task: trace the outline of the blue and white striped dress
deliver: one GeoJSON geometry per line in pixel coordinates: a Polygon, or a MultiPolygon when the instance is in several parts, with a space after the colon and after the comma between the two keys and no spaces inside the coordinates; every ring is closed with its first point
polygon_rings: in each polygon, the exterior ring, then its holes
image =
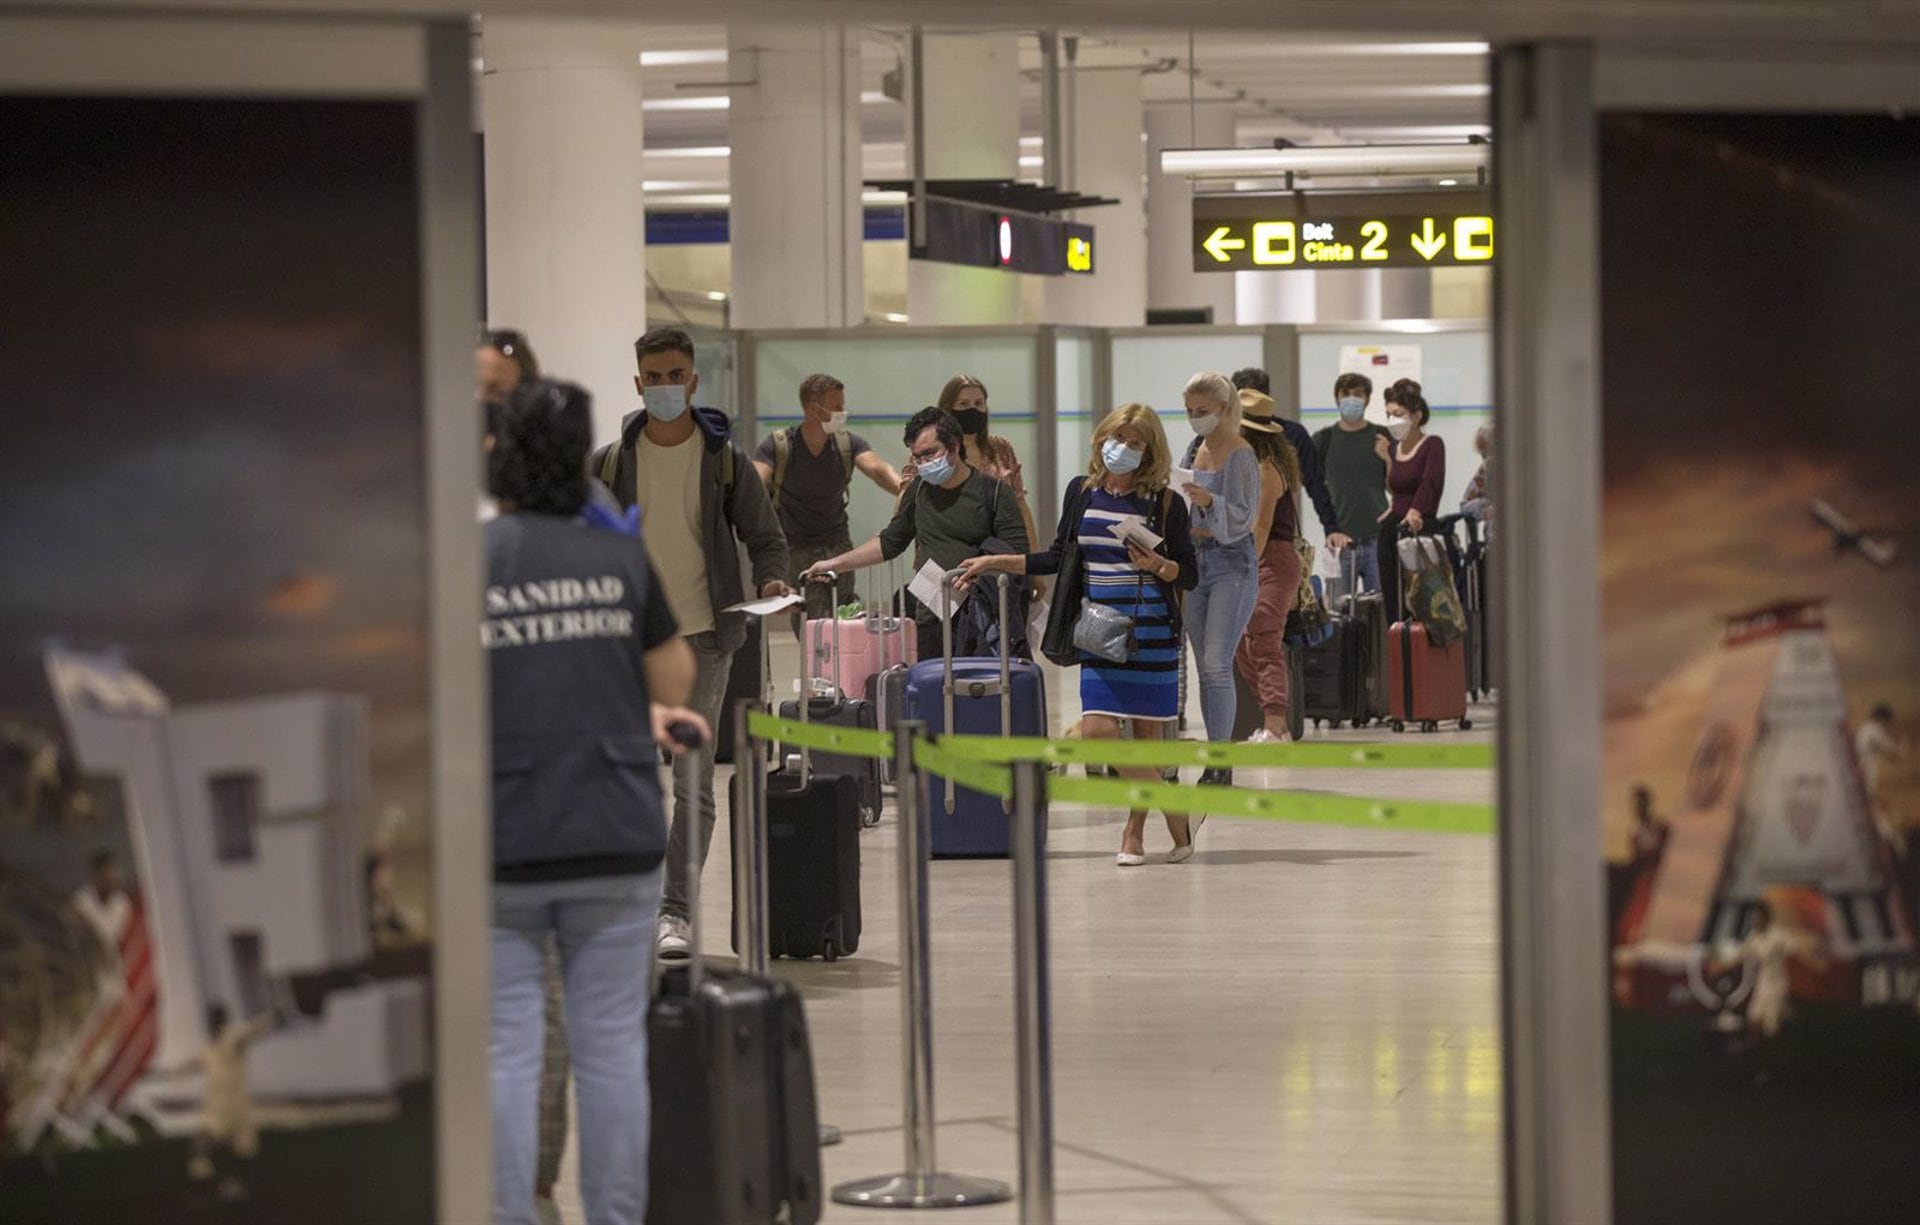
{"type": "Polygon", "coordinates": [[[1080,523],[1078,540],[1085,563],[1089,598],[1134,618],[1137,651],[1132,661],[1122,664],[1081,653],[1081,696],[1083,712],[1123,718],[1171,721],[1177,717],[1180,653],[1166,587],[1130,564],[1125,546],[1114,537],[1110,528],[1121,516],[1132,515],[1154,523],[1158,516],[1158,496],[1115,495],[1096,485],[1080,523]]]}

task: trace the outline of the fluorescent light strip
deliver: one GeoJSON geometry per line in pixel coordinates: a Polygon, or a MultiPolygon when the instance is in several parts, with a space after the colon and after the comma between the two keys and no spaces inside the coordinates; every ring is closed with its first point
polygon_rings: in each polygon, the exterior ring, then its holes
{"type": "Polygon", "coordinates": [[[724,95],[678,97],[645,99],[642,104],[643,111],[714,111],[725,110],[730,107],[730,98],[724,95]]]}
{"type": "Polygon", "coordinates": [[[728,182],[724,179],[711,179],[709,180],[643,180],[643,191],[651,193],[662,193],[685,192],[727,188],[728,182]]]}
{"type": "Polygon", "coordinates": [[[728,62],[729,55],[727,49],[692,49],[678,50],[642,51],[639,55],[639,62],[642,67],[652,68],[724,64],[728,62]]]}
{"type": "Polygon", "coordinates": [[[1487,146],[1376,146],[1351,146],[1271,148],[1173,149],[1161,151],[1160,168],[1165,174],[1229,176],[1279,175],[1291,172],[1309,174],[1385,174],[1476,170],[1489,162],[1487,146]]]}
{"type": "MultiPolygon", "coordinates": [[[[731,194],[727,192],[687,192],[672,190],[670,184],[656,190],[650,182],[647,187],[646,204],[664,207],[689,207],[724,209],[731,207],[731,194]]],[[[862,205],[867,206],[904,206],[907,202],[907,194],[903,192],[870,191],[862,193],[862,205]]]]}
{"type": "Polygon", "coordinates": [[[696,146],[648,148],[643,150],[643,156],[649,159],[671,160],[676,159],[723,159],[729,157],[731,152],[730,146],[696,146]]]}
{"type": "Polygon", "coordinates": [[[1288,45],[1283,49],[1286,55],[1311,56],[1327,55],[1363,57],[1368,56],[1483,56],[1490,53],[1490,43],[1469,41],[1451,42],[1343,43],[1320,43],[1307,41],[1288,45]]]}
{"type": "Polygon", "coordinates": [[[1464,139],[1470,137],[1491,136],[1491,128],[1488,124],[1418,125],[1371,124],[1361,122],[1343,122],[1338,125],[1341,132],[1370,133],[1383,140],[1406,139],[1464,139]]]}

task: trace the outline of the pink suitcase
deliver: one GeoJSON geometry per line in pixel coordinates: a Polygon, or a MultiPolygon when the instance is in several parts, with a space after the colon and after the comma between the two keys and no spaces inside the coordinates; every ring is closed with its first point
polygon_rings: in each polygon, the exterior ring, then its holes
{"type": "Polygon", "coordinates": [[[912,633],[900,634],[899,620],[890,616],[867,616],[845,619],[808,621],[805,626],[806,648],[812,652],[813,675],[830,680],[843,695],[858,697],[866,693],[869,679],[892,666],[917,663],[917,637],[912,633]]]}

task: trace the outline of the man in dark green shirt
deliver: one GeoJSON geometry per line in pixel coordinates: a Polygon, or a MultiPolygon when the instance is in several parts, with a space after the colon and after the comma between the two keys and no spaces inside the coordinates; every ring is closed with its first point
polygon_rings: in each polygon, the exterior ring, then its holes
{"type": "Polygon", "coordinates": [[[1352,563],[1343,562],[1343,572],[1365,589],[1380,591],[1380,562],[1377,549],[1381,518],[1389,504],[1386,487],[1386,463],[1380,442],[1390,436],[1382,426],[1366,421],[1365,414],[1372,390],[1371,380],[1362,374],[1348,373],[1337,377],[1333,391],[1340,414],[1339,422],[1316,432],[1313,437],[1342,532],[1353,539],[1352,563]]]}
{"type": "MultiPolygon", "coordinates": [[[[978,553],[989,538],[998,538],[1011,552],[1024,554],[1031,548],[1015,495],[1001,483],[980,473],[965,462],[960,426],[950,413],[929,407],[914,415],[905,428],[905,442],[919,471],[901,498],[893,519],[877,535],[855,549],[813,564],[802,577],[809,581],[825,581],[826,572],[842,574],[873,566],[900,555],[912,544],[916,569],[931,560],[947,571],[978,553]]],[[[915,612],[921,658],[938,658],[943,651],[939,618],[933,610],[921,606],[915,612]]]]}

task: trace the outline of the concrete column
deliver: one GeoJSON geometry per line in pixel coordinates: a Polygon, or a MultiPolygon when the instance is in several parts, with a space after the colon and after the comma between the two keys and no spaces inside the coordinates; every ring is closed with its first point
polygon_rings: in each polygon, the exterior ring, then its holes
{"type": "Polygon", "coordinates": [[[1316,321],[1327,322],[1370,321],[1381,319],[1382,269],[1341,269],[1309,273],[1316,281],[1316,321]]]}
{"type": "Polygon", "coordinates": [[[1380,317],[1384,319],[1427,319],[1433,317],[1433,272],[1426,268],[1378,269],[1380,278],[1380,317]]]}
{"type": "MultiPolygon", "coordinates": [[[[941,34],[924,35],[924,120],[928,178],[1017,178],[1020,117],[1019,35],[1009,33],[981,34],[941,34]]],[[[908,269],[908,315],[917,326],[1012,323],[1021,320],[1020,276],[1008,272],[910,259],[908,269]]],[[[913,151],[908,147],[908,178],[911,174],[913,151]]]]}
{"type": "Polygon", "coordinates": [[[731,324],[739,328],[845,327],[865,321],[861,193],[862,151],[859,37],[843,26],[751,24],[729,26],[729,79],[757,81],[754,86],[734,89],[729,116],[731,198],[731,324]]]}
{"type": "Polygon", "coordinates": [[[1148,253],[1145,150],[1141,76],[1137,68],[1081,70],[1071,77],[1072,100],[1067,109],[1073,129],[1067,143],[1074,153],[1074,186],[1081,193],[1119,199],[1121,203],[1070,213],[1071,218],[1096,226],[1094,276],[1066,275],[1047,279],[1044,294],[1046,323],[1131,327],[1144,326],[1148,294],[1148,253]]]}
{"type": "Polygon", "coordinates": [[[1317,274],[1309,272],[1241,271],[1220,278],[1231,284],[1234,292],[1235,320],[1242,324],[1311,323],[1317,320],[1317,274]]]}
{"type": "Polygon", "coordinates": [[[488,15],[482,29],[487,287],[489,323],[525,330],[546,372],[584,385],[593,395],[596,440],[613,438],[621,416],[635,406],[633,341],[647,325],[640,24],[639,20],[488,15]]]}
{"type": "MultiPolygon", "coordinates": [[[[1236,274],[1195,272],[1192,260],[1192,188],[1184,177],[1159,173],[1160,151],[1170,148],[1224,148],[1236,144],[1234,103],[1215,101],[1189,108],[1186,104],[1148,106],[1144,114],[1147,137],[1148,306],[1158,309],[1212,308],[1215,324],[1234,324],[1236,320],[1236,274]]],[[[1098,224],[1099,215],[1088,214],[1098,224]]]]}

